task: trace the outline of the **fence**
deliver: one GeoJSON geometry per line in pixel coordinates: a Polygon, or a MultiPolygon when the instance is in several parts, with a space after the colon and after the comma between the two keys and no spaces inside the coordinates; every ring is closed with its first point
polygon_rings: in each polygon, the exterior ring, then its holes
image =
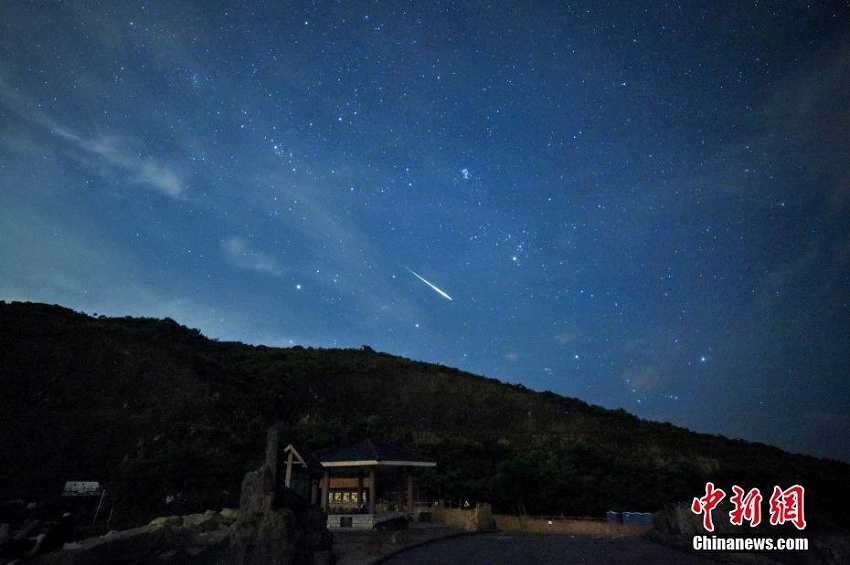
{"type": "Polygon", "coordinates": [[[644,535],[651,527],[651,514],[639,513],[610,513],[606,518],[574,517],[538,517],[492,514],[490,504],[479,504],[472,508],[458,508],[436,507],[432,510],[430,519],[434,522],[449,525],[468,532],[496,529],[509,532],[543,533],[616,537],[644,535]]]}
{"type": "Polygon", "coordinates": [[[434,507],[431,517],[431,521],[456,527],[464,531],[471,531],[492,530],[495,526],[490,504],[484,504],[480,503],[474,508],[456,508],[434,507]]]}
{"type": "Polygon", "coordinates": [[[643,535],[652,525],[648,522],[609,522],[605,519],[552,517],[553,518],[507,515],[492,515],[496,526],[500,531],[515,532],[542,533],[618,537],[643,535]]]}

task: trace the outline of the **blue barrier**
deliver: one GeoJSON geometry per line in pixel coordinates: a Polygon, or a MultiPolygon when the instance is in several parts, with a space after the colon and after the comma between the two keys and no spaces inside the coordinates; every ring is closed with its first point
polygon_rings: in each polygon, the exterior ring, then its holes
{"type": "Polygon", "coordinates": [[[632,512],[623,512],[622,519],[623,523],[650,523],[652,520],[652,513],[632,512]]]}

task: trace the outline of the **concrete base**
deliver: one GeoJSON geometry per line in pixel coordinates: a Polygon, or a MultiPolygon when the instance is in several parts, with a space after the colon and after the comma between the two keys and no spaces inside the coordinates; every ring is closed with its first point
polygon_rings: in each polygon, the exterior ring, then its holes
{"type": "Polygon", "coordinates": [[[327,527],[330,529],[346,529],[365,530],[372,529],[377,524],[395,518],[404,516],[404,514],[399,512],[385,512],[387,513],[369,514],[328,514],[327,527]]]}

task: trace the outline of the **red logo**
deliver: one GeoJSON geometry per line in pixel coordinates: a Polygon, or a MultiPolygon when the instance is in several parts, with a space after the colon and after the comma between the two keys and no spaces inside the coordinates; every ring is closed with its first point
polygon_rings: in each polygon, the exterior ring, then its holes
{"type": "Polygon", "coordinates": [[[769,502],[770,506],[770,524],[775,525],[783,524],[787,521],[791,521],[798,530],[803,530],[806,525],[804,514],[804,488],[799,485],[795,485],[783,491],[779,486],[775,486],[774,490],[769,502]]]}
{"type": "MultiPolygon", "coordinates": [[[[804,486],[794,485],[783,491],[779,486],[774,486],[773,493],[769,499],[770,525],[779,525],[789,522],[802,531],[806,526],[804,514],[804,486]]],[[[748,491],[735,484],[732,488],[733,494],[729,499],[734,508],[729,512],[730,523],[734,525],[742,525],[746,520],[753,528],[761,523],[761,505],[763,498],[758,488],[754,488],[748,491]]],[[[712,512],[725,497],[726,493],[711,482],[707,482],[704,496],[693,499],[691,509],[696,515],[703,514],[703,527],[709,532],[714,532],[714,523],[712,517],[712,512]]]]}
{"type": "Polygon", "coordinates": [[[710,532],[714,531],[714,527],[711,513],[714,508],[722,501],[726,494],[722,489],[715,489],[714,485],[711,481],[706,484],[706,492],[704,496],[700,498],[694,498],[691,509],[696,514],[704,513],[703,520],[703,525],[706,530],[710,532]]]}
{"type": "Polygon", "coordinates": [[[732,487],[734,493],[730,500],[734,504],[734,509],[729,513],[730,517],[730,522],[734,525],[741,525],[745,519],[749,522],[751,527],[757,526],[761,521],[761,506],[762,496],[758,488],[753,488],[744,496],[744,489],[736,485],[732,487]]]}

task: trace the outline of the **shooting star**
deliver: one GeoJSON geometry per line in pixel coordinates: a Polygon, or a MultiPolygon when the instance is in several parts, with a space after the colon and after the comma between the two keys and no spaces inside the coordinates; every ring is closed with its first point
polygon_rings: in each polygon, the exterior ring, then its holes
{"type": "Polygon", "coordinates": [[[416,277],[440,295],[450,301],[454,300],[448,294],[430,282],[408,267],[405,268],[416,277]]]}

